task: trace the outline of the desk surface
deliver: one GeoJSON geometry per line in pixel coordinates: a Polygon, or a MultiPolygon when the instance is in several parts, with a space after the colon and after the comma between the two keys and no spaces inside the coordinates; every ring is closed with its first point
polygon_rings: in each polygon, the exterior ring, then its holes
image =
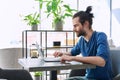
{"type": "Polygon", "coordinates": [[[58,62],[45,62],[40,59],[19,59],[18,61],[20,65],[21,65],[25,68],[29,70],[30,72],[37,71],[45,71],[60,70],[75,69],[83,69],[90,68],[94,68],[97,66],[90,64],[85,64],[78,62],[68,62],[64,63],[58,62]]]}

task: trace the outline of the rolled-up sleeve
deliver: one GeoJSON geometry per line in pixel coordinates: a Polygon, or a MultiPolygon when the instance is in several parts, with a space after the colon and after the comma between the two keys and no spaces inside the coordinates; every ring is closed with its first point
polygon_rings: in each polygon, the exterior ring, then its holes
{"type": "Polygon", "coordinates": [[[107,40],[107,36],[103,33],[99,33],[101,34],[98,34],[97,43],[98,48],[97,49],[97,54],[95,55],[102,57],[106,62],[108,60],[109,52],[109,48],[107,40]]]}

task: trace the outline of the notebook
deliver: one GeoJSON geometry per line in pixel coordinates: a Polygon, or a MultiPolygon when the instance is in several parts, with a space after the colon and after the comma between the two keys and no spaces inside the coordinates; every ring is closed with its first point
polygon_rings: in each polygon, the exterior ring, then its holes
{"type": "Polygon", "coordinates": [[[44,58],[43,53],[41,48],[43,47],[39,46],[39,45],[36,41],[36,46],[39,54],[44,61],[49,62],[60,62],[60,57],[54,58],[56,57],[45,57],[44,58]]]}

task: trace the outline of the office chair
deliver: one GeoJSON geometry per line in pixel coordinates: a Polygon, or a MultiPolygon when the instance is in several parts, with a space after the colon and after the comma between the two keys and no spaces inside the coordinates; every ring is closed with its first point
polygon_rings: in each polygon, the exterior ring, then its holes
{"type": "Polygon", "coordinates": [[[70,71],[69,77],[80,76],[85,76],[86,73],[86,69],[73,69],[75,70],[71,70],[71,73],[70,71]]]}
{"type": "Polygon", "coordinates": [[[110,50],[110,54],[112,62],[113,75],[115,76],[114,79],[115,80],[120,80],[120,50],[110,50]]]}
{"type": "Polygon", "coordinates": [[[13,69],[15,70],[11,69],[13,70],[9,69],[1,69],[0,67],[0,79],[14,80],[33,80],[31,76],[28,71],[20,69],[13,69]]]}

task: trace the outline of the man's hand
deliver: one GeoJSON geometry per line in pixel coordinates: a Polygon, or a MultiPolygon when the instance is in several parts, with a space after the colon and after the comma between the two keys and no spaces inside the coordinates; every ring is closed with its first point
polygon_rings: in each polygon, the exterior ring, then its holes
{"type": "Polygon", "coordinates": [[[61,57],[61,62],[64,63],[66,62],[64,61],[72,61],[74,56],[64,55],[61,57]]]}
{"type": "Polygon", "coordinates": [[[53,54],[53,56],[58,57],[62,56],[64,54],[61,52],[55,51],[53,54]]]}

